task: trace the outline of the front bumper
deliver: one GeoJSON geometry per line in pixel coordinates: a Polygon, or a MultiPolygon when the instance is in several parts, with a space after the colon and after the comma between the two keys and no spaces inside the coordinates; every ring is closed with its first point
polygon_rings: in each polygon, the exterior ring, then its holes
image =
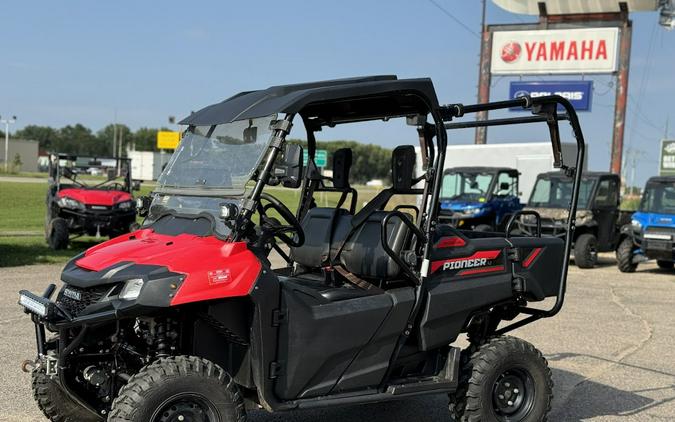
{"type": "Polygon", "coordinates": [[[94,232],[98,229],[110,229],[123,228],[127,229],[129,225],[135,221],[136,217],[136,210],[132,208],[129,210],[119,210],[111,209],[99,211],[91,209],[82,210],[62,209],[61,213],[67,218],[72,221],[72,225],[71,229],[76,228],[80,228],[86,231],[94,232]]]}
{"type": "Polygon", "coordinates": [[[641,254],[650,259],[669,261],[675,261],[675,241],[672,235],[666,234],[662,235],[657,233],[649,233],[633,232],[633,241],[641,254]]]}

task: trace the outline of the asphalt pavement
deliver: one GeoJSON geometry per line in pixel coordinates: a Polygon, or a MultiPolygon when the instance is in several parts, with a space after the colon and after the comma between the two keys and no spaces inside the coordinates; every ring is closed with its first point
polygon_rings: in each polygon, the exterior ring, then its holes
{"type": "MultiPolygon", "coordinates": [[[[588,270],[571,268],[565,306],[557,317],[541,321],[515,331],[513,335],[529,340],[545,354],[553,370],[555,396],[550,421],[637,421],[675,421],[675,318],[673,314],[675,299],[675,272],[659,270],[654,264],[643,264],[634,275],[619,273],[611,256],[604,256],[599,268],[588,270]]],[[[47,284],[58,279],[62,265],[37,265],[0,269],[0,280],[4,292],[0,297],[0,327],[4,337],[0,344],[0,421],[45,421],[33,401],[30,389],[30,376],[20,371],[20,362],[35,356],[33,329],[28,317],[22,313],[16,303],[18,289],[42,291],[47,284]]],[[[275,415],[258,412],[249,415],[252,422],[285,421],[289,422],[340,421],[363,422],[415,421],[450,422],[446,398],[442,395],[381,404],[317,411],[306,411],[275,415]]]]}

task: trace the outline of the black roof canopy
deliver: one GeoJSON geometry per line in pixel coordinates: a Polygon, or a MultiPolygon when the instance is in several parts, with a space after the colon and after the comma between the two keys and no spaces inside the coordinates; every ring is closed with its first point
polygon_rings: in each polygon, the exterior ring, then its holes
{"type": "Polygon", "coordinates": [[[300,113],[308,121],[313,121],[320,125],[331,125],[340,123],[428,113],[438,108],[438,102],[432,81],[427,78],[399,80],[395,75],[381,75],[287,85],[275,86],[263,90],[242,92],[219,103],[208,106],[183,119],[179,124],[201,126],[228,123],[233,121],[267,116],[277,113],[300,113]]]}

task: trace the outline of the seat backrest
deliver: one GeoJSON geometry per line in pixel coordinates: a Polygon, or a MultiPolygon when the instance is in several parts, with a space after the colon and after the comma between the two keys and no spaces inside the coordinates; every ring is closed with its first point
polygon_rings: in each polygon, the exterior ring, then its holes
{"type": "MultiPolygon", "coordinates": [[[[381,235],[382,222],[389,213],[388,211],[374,211],[354,232],[345,244],[339,258],[342,265],[349,272],[363,278],[382,280],[394,279],[399,276],[401,269],[383,247],[381,235]]],[[[387,225],[387,244],[396,254],[400,254],[409,239],[410,229],[398,218],[391,218],[387,225]]],[[[413,218],[406,213],[406,217],[413,218]]]]}
{"type": "Polygon", "coordinates": [[[326,265],[328,261],[331,247],[332,232],[337,223],[336,219],[346,217],[351,217],[346,209],[338,208],[332,208],[316,207],[310,209],[306,214],[302,221],[301,225],[305,236],[305,242],[301,247],[290,247],[291,257],[294,262],[308,269],[317,269],[326,265]]]}

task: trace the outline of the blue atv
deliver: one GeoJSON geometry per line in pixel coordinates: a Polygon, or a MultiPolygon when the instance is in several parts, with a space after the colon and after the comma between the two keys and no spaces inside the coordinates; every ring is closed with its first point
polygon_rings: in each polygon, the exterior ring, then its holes
{"type": "Polygon", "coordinates": [[[622,227],[622,240],[617,250],[618,268],[623,272],[634,272],[639,263],[654,258],[661,269],[673,269],[675,258],[675,176],[668,177],[652,177],[647,182],[638,211],[633,214],[631,223],[622,227]]]}
{"type": "Polygon", "coordinates": [[[441,190],[439,219],[458,228],[487,232],[499,230],[508,221],[508,217],[523,208],[518,195],[518,181],[519,173],[516,169],[492,167],[458,167],[445,170],[441,190]]]}

